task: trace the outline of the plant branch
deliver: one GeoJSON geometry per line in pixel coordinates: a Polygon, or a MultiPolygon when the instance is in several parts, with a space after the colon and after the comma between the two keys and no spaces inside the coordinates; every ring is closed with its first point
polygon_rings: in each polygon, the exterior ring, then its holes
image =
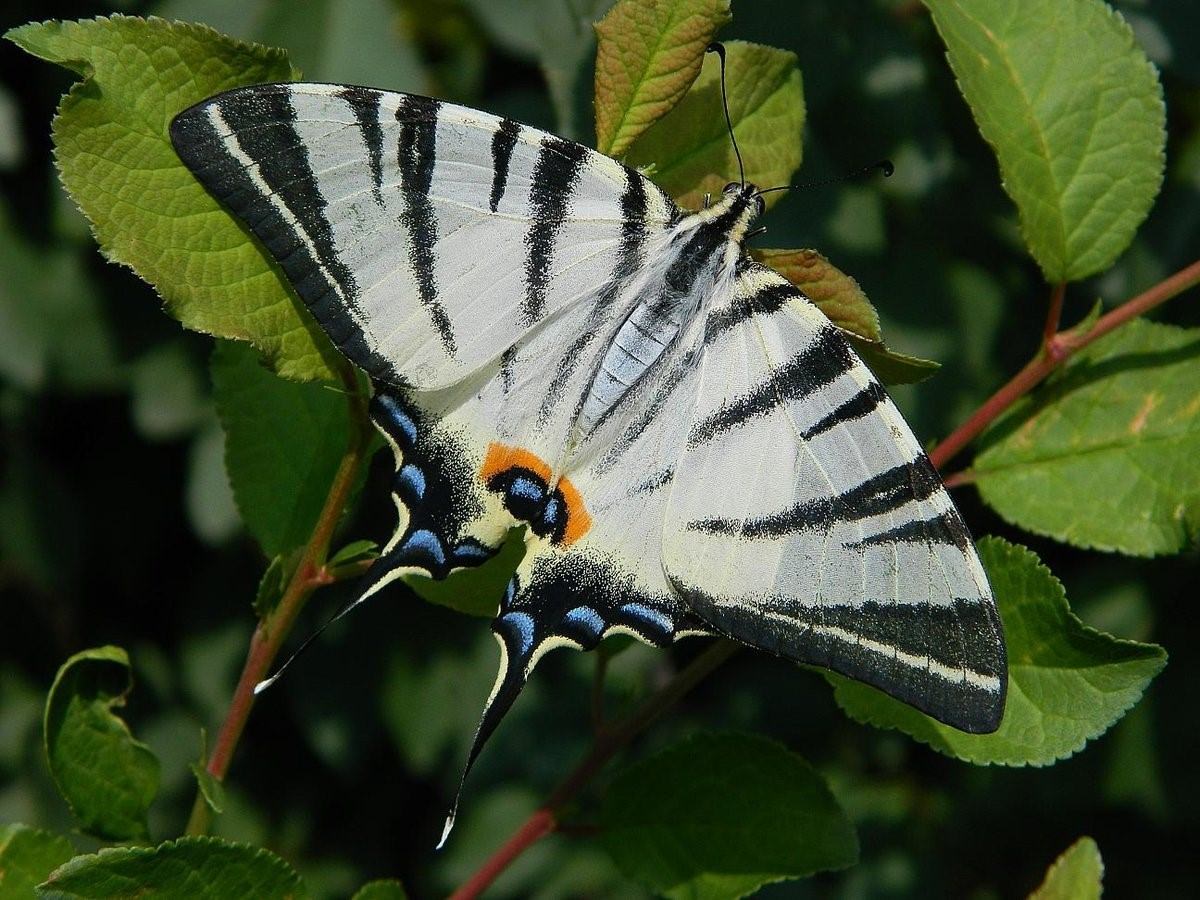
{"type": "MultiPolygon", "coordinates": [[[[1200,283],[1200,259],[1139,295],[1129,300],[1102,316],[1089,328],[1081,332],[1070,330],[1058,331],[1044,340],[1040,352],[1002,387],[990,397],[965,421],[931,451],[929,457],[935,468],[941,469],[1001,414],[1077,352],[1110,332],[1200,283]]],[[[1052,312],[1055,303],[1052,297],[1052,312]]]]}
{"type": "Polygon", "coordinates": [[[560,811],[574,799],[611,758],[739,649],[741,645],[727,639],[719,639],[674,676],[663,688],[648,698],[628,717],[598,735],[590,752],[552,792],[542,806],[451,896],[450,900],[470,900],[479,896],[504,870],[508,865],[538,840],[558,828],[560,811]]]}
{"type": "MultiPolygon", "coordinates": [[[[324,568],[333,534],[348,502],[370,444],[366,402],[353,369],[347,364],[338,371],[346,391],[350,415],[350,433],[347,445],[314,528],[305,545],[298,563],[278,604],[259,621],[252,635],[243,668],[206,766],[207,771],[218,780],[224,779],[254,704],[254,687],[266,677],[306,601],[316,589],[331,581],[324,568]]],[[[210,810],[202,794],[198,791],[185,833],[191,835],[206,833],[210,822],[210,810]]]]}
{"type": "Polygon", "coordinates": [[[1045,322],[1043,330],[1043,350],[1049,352],[1059,331],[1063,307],[1066,286],[1066,282],[1060,282],[1054,286],[1051,293],[1045,322]]]}

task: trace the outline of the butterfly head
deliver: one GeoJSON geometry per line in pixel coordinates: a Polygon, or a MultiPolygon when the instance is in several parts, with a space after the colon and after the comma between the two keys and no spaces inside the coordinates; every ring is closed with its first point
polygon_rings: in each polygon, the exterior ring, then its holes
{"type": "Polygon", "coordinates": [[[748,183],[731,182],[723,189],[721,198],[696,215],[699,222],[707,222],[734,244],[741,244],[749,233],[751,224],[765,211],[765,205],[759,189],[755,185],[748,183]]]}

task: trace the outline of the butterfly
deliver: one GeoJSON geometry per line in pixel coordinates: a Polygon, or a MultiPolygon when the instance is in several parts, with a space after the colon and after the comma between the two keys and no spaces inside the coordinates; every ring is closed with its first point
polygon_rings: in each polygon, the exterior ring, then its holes
{"type": "Polygon", "coordinates": [[[373,381],[370,416],[394,452],[397,529],[363,580],[355,605],[408,573],[440,578],[489,559],[514,526],[525,526],[526,551],[492,622],[501,662],[466,763],[468,769],[546,651],[563,645],[590,651],[607,635],[624,633],[661,648],[686,635],[718,635],[864,681],[958,729],[986,733],[999,727],[1007,683],[1004,639],[990,587],[966,527],[932,465],[883,388],[831,322],[788,280],[750,258],[744,240],[765,205],[756,186],[735,182],[703,210],[687,213],[647,177],[585,146],[486,112],[414,95],[343,85],[288,83],[242,87],[208,99],[175,117],[169,132],[178,155],[204,187],[257,237],[333,344],[373,381]]]}

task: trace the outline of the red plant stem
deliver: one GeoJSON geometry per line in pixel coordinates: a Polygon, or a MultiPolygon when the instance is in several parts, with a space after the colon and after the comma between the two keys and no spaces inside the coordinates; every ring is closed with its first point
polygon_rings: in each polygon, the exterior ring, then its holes
{"type": "Polygon", "coordinates": [[[1058,331],[1045,340],[1042,350],[1007,383],[991,396],[965,421],[931,451],[929,457],[935,468],[941,469],[1002,413],[1077,352],[1110,332],[1188,289],[1200,283],[1200,259],[1099,318],[1093,326],[1084,332],[1058,331]]]}
{"type": "MultiPolygon", "coordinates": [[[[254,689],[267,675],[306,601],[316,589],[331,581],[324,564],[335,529],[349,499],[369,445],[369,425],[365,402],[352,369],[347,366],[340,374],[347,389],[351,424],[349,440],[316,523],[294,572],[278,604],[258,622],[252,636],[244,665],[206,766],[207,771],[218,780],[224,780],[255,701],[254,689]]],[[[185,832],[190,835],[207,833],[211,811],[202,794],[198,792],[185,832]]]]}
{"type": "Polygon", "coordinates": [[[1060,325],[1066,286],[1066,282],[1059,282],[1052,290],[1043,331],[1043,348],[1048,350],[1053,344],[1054,340],[1058,333],[1060,325]]]}
{"type": "Polygon", "coordinates": [[[558,828],[558,816],[564,806],[571,802],[611,758],[691,690],[697,684],[738,650],[741,645],[720,638],[677,674],[660,690],[648,698],[627,718],[599,735],[589,753],[549,796],[544,804],[461,886],[451,896],[450,900],[473,900],[492,884],[508,865],[538,840],[558,828]]]}
{"type": "Polygon", "coordinates": [[[534,812],[522,825],[471,877],[450,896],[450,900],[465,900],[479,896],[507,867],[514,860],[536,841],[555,830],[557,823],[554,813],[543,807],[534,812]]]}

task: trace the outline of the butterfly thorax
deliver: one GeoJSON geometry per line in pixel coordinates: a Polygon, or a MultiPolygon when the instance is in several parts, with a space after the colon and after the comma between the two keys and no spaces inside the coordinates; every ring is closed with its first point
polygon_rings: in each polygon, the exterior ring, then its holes
{"type": "Polygon", "coordinates": [[[654,367],[695,318],[705,312],[705,307],[720,281],[732,278],[736,263],[743,252],[742,243],[751,223],[762,210],[755,186],[733,184],[727,188],[720,200],[707,208],[682,217],[674,227],[659,277],[652,277],[642,285],[629,313],[618,327],[589,386],[577,422],[579,436],[589,435],[654,367]]]}

